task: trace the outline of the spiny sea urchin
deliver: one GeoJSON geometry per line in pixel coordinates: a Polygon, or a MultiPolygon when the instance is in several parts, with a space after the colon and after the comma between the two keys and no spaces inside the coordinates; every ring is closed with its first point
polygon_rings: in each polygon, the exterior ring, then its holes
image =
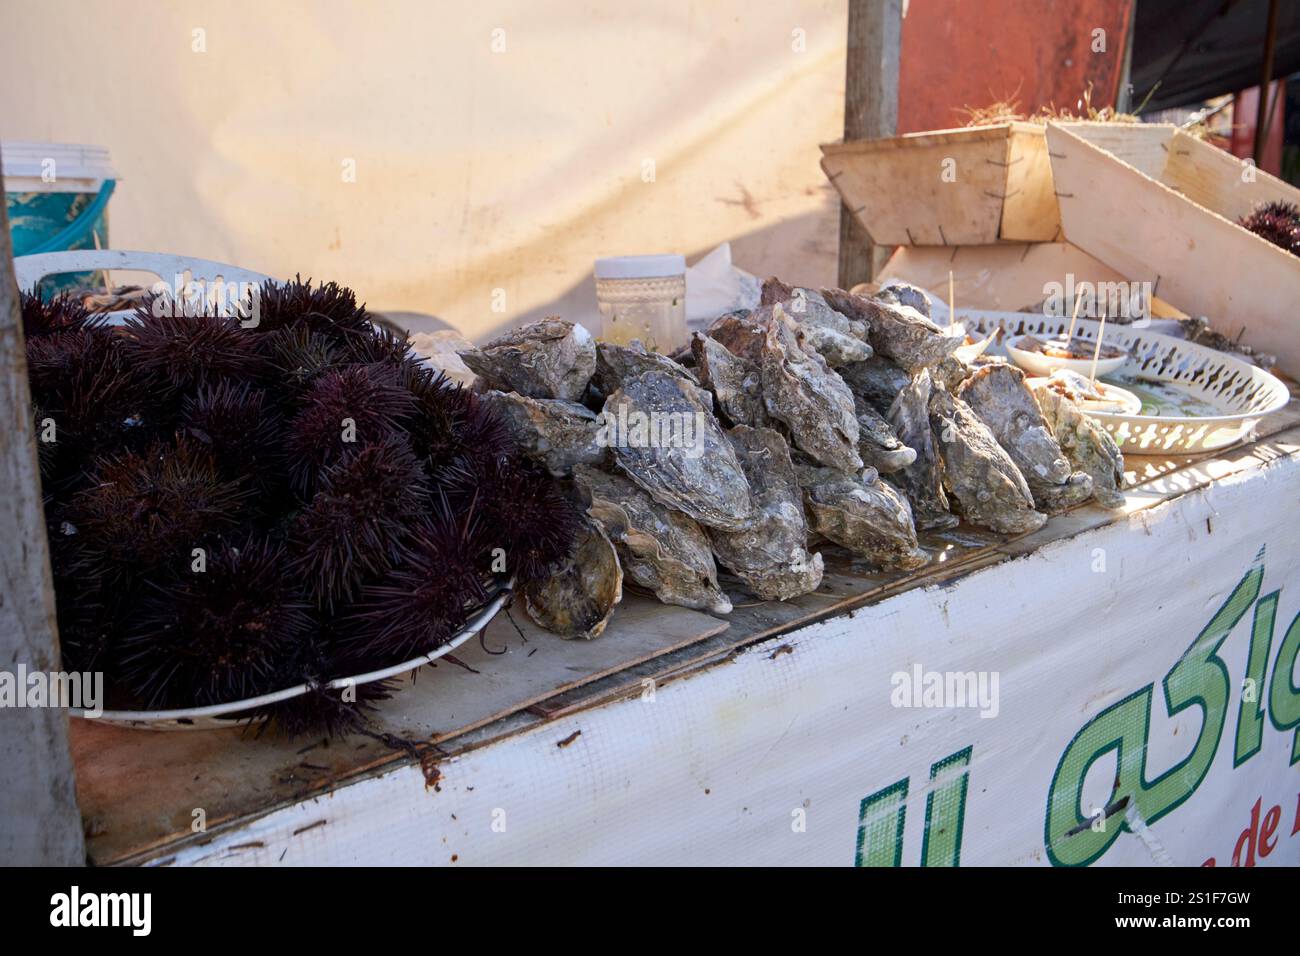
{"type": "Polygon", "coordinates": [[[1239,221],[1240,225],[1294,255],[1300,255],[1300,207],[1286,201],[1277,201],[1261,204],[1251,213],[1239,221]]]}
{"type": "Polygon", "coordinates": [[[285,556],[281,546],[250,538],[236,547],[228,544],[212,550],[202,570],[170,568],[139,604],[119,648],[120,673],[127,686],[151,707],[199,706],[259,695],[280,688],[282,661],[293,653],[313,628],[307,606],[294,591],[291,580],[282,574],[285,556]]]}
{"type": "Polygon", "coordinates": [[[304,581],[308,595],[318,604],[333,606],[337,601],[351,596],[363,577],[384,572],[401,558],[401,543],[411,516],[418,513],[425,489],[425,476],[405,435],[393,434],[349,452],[322,472],[319,491],[295,521],[292,537],[297,554],[293,569],[304,581]]]}
{"type": "Polygon", "coordinates": [[[234,317],[213,314],[192,315],[176,314],[168,307],[157,310],[142,306],[125,323],[124,347],[133,366],[167,392],[177,392],[213,384],[228,377],[246,383],[262,376],[264,368],[253,339],[234,317]]]}
{"type": "Polygon", "coordinates": [[[70,512],[87,548],[101,555],[106,566],[127,576],[149,569],[188,563],[193,549],[204,545],[212,536],[235,527],[240,523],[240,507],[246,494],[239,481],[222,480],[210,455],[184,439],[173,444],[158,442],[142,455],[132,452],[99,461],[90,487],[73,497],[70,512]]]}
{"type": "Polygon", "coordinates": [[[314,488],[321,470],[357,444],[379,441],[401,429],[402,420],[414,411],[415,402],[411,393],[400,385],[390,370],[368,365],[356,365],[328,371],[319,376],[302,398],[300,409],[289,423],[287,438],[291,475],[297,489],[305,493],[314,488]]]}
{"type": "Polygon", "coordinates": [[[265,711],[290,730],[346,731],[358,727],[367,701],[387,695],[385,683],[358,688],[355,702],[319,689],[333,679],[398,663],[439,646],[486,600],[492,579],[542,566],[569,524],[569,509],[548,477],[507,467],[515,449],[504,423],[476,397],[417,361],[404,338],[376,330],[350,290],[297,282],[260,287],[260,324],[248,328],[219,315],[171,317],[142,308],[121,330],[101,325],[72,300],[24,301],[31,385],[38,432],[48,419],[57,425],[58,444],[42,450],[42,471],[60,626],[69,665],[104,669],[108,694],[130,706],[183,706],[217,702],[305,683],[318,689],[265,711]],[[492,548],[505,551],[504,569],[492,548]]]}

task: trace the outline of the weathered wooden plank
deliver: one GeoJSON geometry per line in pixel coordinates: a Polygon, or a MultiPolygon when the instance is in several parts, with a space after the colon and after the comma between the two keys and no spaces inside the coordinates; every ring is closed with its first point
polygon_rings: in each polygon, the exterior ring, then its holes
{"type": "Polygon", "coordinates": [[[1287,202],[1300,205],[1300,190],[1250,163],[1182,131],[1177,131],[1169,145],[1169,155],[1161,178],[1164,183],[1200,205],[1234,222],[1251,213],[1257,205],[1269,202],[1287,202]]]}
{"type": "MultiPolygon", "coordinates": [[[[844,139],[849,140],[893,135],[897,128],[898,95],[902,10],[902,0],[850,0],[848,13],[844,123],[844,139]]],[[[872,278],[877,270],[877,258],[883,258],[850,208],[841,204],[838,255],[838,284],[846,289],[872,278]]]]}
{"type": "MultiPolygon", "coordinates": [[[[0,667],[14,668],[18,665],[47,674],[60,668],[55,614],[18,295],[6,210],[0,205],[0,490],[0,642],[0,667]]],[[[77,807],[66,710],[52,706],[0,708],[0,861],[7,865],[79,865],[85,862],[81,820],[77,807]]]]}
{"type": "Polygon", "coordinates": [[[1016,123],[1011,125],[1008,140],[1005,193],[999,235],[1003,241],[1034,242],[1052,242],[1060,238],[1059,208],[1055,194],[1045,136],[1041,127],[1029,124],[1016,123]]]}

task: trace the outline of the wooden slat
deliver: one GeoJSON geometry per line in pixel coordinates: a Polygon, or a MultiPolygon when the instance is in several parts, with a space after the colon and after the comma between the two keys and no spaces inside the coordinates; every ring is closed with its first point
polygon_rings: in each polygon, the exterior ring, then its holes
{"type": "Polygon", "coordinates": [[[997,242],[1005,188],[1008,126],[1001,125],[823,145],[822,169],[877,245],[955,245],[997,242]],[[944,181],[945,160],[954,161],[955,181],[944,181]]]}
{"type": "Polygon", "coordinates": [[[1107,152],[1153,179],[1160,179],[1165,168],[1171,141],[1177,131],[1176,127],[1170,124],[1069,122],[1056,124],[1082,139],[1107,152]]]}
{"type": "Polygon", "coordinates": [[[1171,141],[1168,159],[1161,178],[1164,183],[1200,205],[1234,222],[1246,216],[1262,203],[1279,201],[1300,205],[1300,190],[1231,154],[1179,130],[1171,141]]]}
{"type": "Polygon", "coordinates": [[[1297,340],[1295,310],[1300,298],[1300,260],[1191,200],[1063,127],[1049,124],[1047,133],[1065,238],[1118,272],[1131,278],[1155,271],[1157,280],[1156,293],[1187,311],[1208,316],[1212,326],[1232,335],[1243,329],[1242,341],[1261,351],[1274,354],[1283,368],[1300,368],[1300,344],[1297,340]]]}
{"type": "Polygon", "coordinates": [[[1032,242],[1052,242],[1059,239],[1061,233],[1059,211],[1053,183],[1046,141],[1042,127],[1030,124],[1014,123],[1009,133],[1005,193],[999,236],[1003,241],[1032,242]]]}

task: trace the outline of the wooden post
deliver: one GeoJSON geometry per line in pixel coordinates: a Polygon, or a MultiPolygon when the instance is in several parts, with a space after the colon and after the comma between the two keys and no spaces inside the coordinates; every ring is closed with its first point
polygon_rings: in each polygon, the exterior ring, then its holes
{"type": "MultiPolygon", "coordinates": [[[[849,0],[844,140],[894,136],[897,129],[899,72],[902,16],[902,0],[849,0]]],[[[840,231],[838,265],[838,285],[846,289],[860,282],[869,281],[876,272],[874,258],[877,254],[865,230],[859,225],[849,209],[842,205],[840,211],[840,231]]]]}
{"type": "MultiPolygon", "coordinates": [[[[59,667],[58,639],[18,295],[7,215],[0,203],[0,669],[17,677],[17,665],[48,674],[59,667]]],[[[83,828],[77,804],[68,736],[68,714],[58,707],[0,707],[0,865],[81,865],[85,863],[83,828]]],[[[16,686],[16,692],[24,695],[26,687],[16,686]]]]}
{"type": "Polygon", "coordinates": [[[1263,154],[1271,121],[1271,112],[1268,107],[1272,85],[1277,27],[1277,17],[1278,9],[1277,0],[1269,0],[1265,28],[1264,45],[1252,155],[1258,168],[1263,168],[1264,162],[1263,154]]]}

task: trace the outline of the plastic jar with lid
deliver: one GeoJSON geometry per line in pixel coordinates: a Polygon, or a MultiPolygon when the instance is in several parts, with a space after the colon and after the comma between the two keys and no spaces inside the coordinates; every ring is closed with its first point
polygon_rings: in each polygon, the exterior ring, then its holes
{"type": "Polygon", "coordinates": [[[680,255],[648,255],[596,259],[594,268],[597,302],[601,318],[600,338],[607,343],[623,345],[638,339],[649,350],[667,354],[689,343],[685,314],[685,258],[680,255]]]}

